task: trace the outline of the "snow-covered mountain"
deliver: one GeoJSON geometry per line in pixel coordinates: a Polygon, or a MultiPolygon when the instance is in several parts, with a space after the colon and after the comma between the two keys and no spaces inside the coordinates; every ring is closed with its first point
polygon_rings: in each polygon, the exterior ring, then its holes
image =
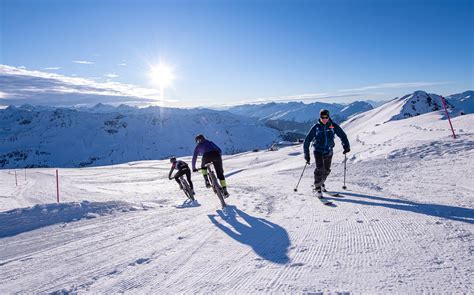
{"type": "Polygon", "coordinates": [[[336,113],[337,114],[331,115],[331,116],[333,120],[339,119],[336,121],[340,122],[344,121],[350,117],[354,115],[362,113],[370,110],[374,108],[371,105],[366,102],[360,101],[356,101],[347,105],[336,113]]]}
{"type": "Polygon", "coordinates": [[[365,102],[369,103],[374,108],[378,107],[386,103],[388,101],[377,100],[379,101],[369,100],[365,100],[365,102]]]}
{"type": "MultiPolygon", "coordinates": [[[[423,91],[415,91],[414,93],[406,95],[400,98],[396,98],[374,109],[352,117],[345,123],[349,124],[357,120],[361,121],[368,119],[371,121],[377,120],[377,124],[381,124],[393,120],[399,120],[416,116],[436,111],[444,111],[444,107],[440,96],[436,94],[430,94],[423,91]]],[[[455,107],[451,100],[444,99],[448,110],[454,115],[456,116],[455,107]]],[[[463,103],[470,104],[469,96],[464,96],[463,103]]],[[[454,97],[459,97],[459,95],[454,95],[454,97]]]]}
{"type": "Polygon", "coordinates": [[[279,137],[279,131],[266,127],[255,119],[240,116],[224,111],[216,111],[204,109],[195,109],[189,110],[152,107],[141,110],[126,106],[115,108],[103,105],[99,105],[87,111],[81,111],[65,108],[60,109],[45,107],[37,109],[31,106],[11,107],[0,111],[0,168],[25,167],[47,167],[51,166],[74,167],[105,165],[145,159],[159,159],[173,155],[188,155],[194,150],[194,138],[196,134],[202,133],[215,142],[228,154],[266,147],[279,137]]]}
{"type": "MultiPolygon", "coordinates": [[[[397,107],[401,106],[400,112],[396,114],[389,120],[398,120],[410,117],[418,116],[418,115],[441,110],[444,108],[443,103],[440,96],[435,94],[429,94],[424,91],[415,91],[414,93],[392,100],[389,104],[397,107]]],[[[447,101],[445,101],[448,109],[454,107],[447,101]]]]}
{"type": "Polygon", "coordinates": [[[308,104],[301,102],[278,103],[254,104],[250,104],[233,107],[227,110],[236,114],[258,118],[263,121],[269,120],[274,121],[279,120],[300,123],[313,123],[319,116],[319,111],[322,109],[329,109],[331,116],[336,122],[341,122],[345,120],[350,116],[354,114],[366,111],[373,108],[370,104],[365,102],[356,101],[348,105],[344,105],[335,103],[330,103],[316,102],[308,104]]]}
{"type": "MultiPolygon", "coordinates": [[[[440,138],[451,136],[451,132],[440,97],[434,94],[429,94],[423,91],[417,91],[401,98],[397,98],[377,108],[355,116],[346,121],[342,125],[346,132],[352,136],[352,149],[356,152],[351,155],[359,161],[375,156],[383,155],[387,157],[400,153],[398,149],[402,149],[402,153],[408,151],[404,147],[415,142],[419,144],[423,142],[427,145],[437,145],[440,138]],[[421,130],[421,132],[405,132],[411,129],[421,130]]],[[[462,139],[455,141],[449,141],[447,147],[439,146],[439,153],[456,152],[460,149],[469,149],[474,148],[473,143],[462,139]]],[[[450,101],[445,101],[452,117],[456,117],[456,113],[450,101]]],[[[464,128],[457,126],[454,119],[453,126],[456,133],[465,132],[464,128]]],[[[470,116],[462,123],[463,127],[474,118],[470,116]]]]}
{"type": "Polygon", "coordinates": [[[347,105],[333,103],[333,104],[318,102],[307,104],[302,102],[274,103],[246,105],[238,106],[230,108],[229,111],[240,115],[256,118],[265,123],[266,126],[277,129],[282,132],[285,140],[295,140],[304,137],[308,131],[318,118],[320,110],[324,108],[330,110],[332,120],[339,123],[354,115],[372,109],[371,105],[365,102],[356,101],[347,105]]]}
{"type": "Polygon", "coordinates": [[[463,114],[474,113],[474,91],[465,91],[465,92],[448,96],[449,97],[446,97],[449,101],[454,107],[454,110],[456,114],[463,114]]]}
{"type": "MultiPolygon", "coordinates": [[[[231,108],[236,114],[225,111],[217,111],[205,109],[176,109],[155,107],[139,108],[123,105],[116,107],[100,104],[90,108],[85,107],[74,109],[26,105],[0,110],[0,168],[58,166],[69,167],[105,165],[145,159],[160,159],[174,154],[178,156],[190,154],[194,147],[193,137],[198,133],[203,133],[220,145],[226,154],[262,148],[279,139],[294,140],[301,138],[309,129],[314,122],[321,108],[328,108],[332,113],[333,120],[339,122],[348,118],[349,123],[376,125],[395,120],[399,120],[443,109],[439,95],[418,91],[401,98],[397,98],[375,109],[365,102],[354,102],[346,106],[335,104],[314,103],[309,105],[301,103],[273,103],[262,105],[247,105],[231,108]]],[[[446,101],[453,116],[472,111],[472,90],[460,94],[450,96],[446,101]]]]}

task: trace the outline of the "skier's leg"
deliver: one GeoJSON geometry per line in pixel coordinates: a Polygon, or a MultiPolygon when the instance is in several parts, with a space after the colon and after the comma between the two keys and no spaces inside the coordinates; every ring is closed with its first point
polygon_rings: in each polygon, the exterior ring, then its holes
{"type": "Polygon", "coordinates": [[[225,197],[228,197],[229,195],[228,191],[227,190],[227,184],[225,179],[223,167],[222,159],[220,156],[215,160],[213,162],[214,166],[216,170],[217,177],[220,181],[220,184],[223,190],[225,197]]]}
{"type": "Polygon", "coordinates": [[[193,190],[194,192],[193,185],[191,178],[191,171],[188,169],[183,170],[185,171],[186,177],[192,191],[193,190]]]}
{"type": "Polygon", "coordinates": [[[325,171],[324,167],[323,156],[320,154],[314,153],[314,155],[316,167],[314,171],[314,185],[316,190],[320,190],[321,186],[324,182],[324,177],[325,171]]]}
{"type": "Polygon", "coordinates": [[[205,165],[210,162],[211,162],[209,158],[209,157],[208,153],[207,153],[203,155],[201,163],[201,171],[204,178],[206,187],[209,188],[211,187],[208,175],[208,173],[207,169],[205,165]]]}
{"type": "Polygon", "coordinates": [[[182,189],[182,187],[181,183],[179,179],[183,174],[184,176],[184,172],[181,170],[180,170],[175,174],[174,178],[175,180],[179,185],[180,189],[182,189]]]}
{"type": "Polygon", "coordinates": [[[323,185],[329,175],[331,171],[331,167],[333,154],[331,152],[331,154],[323,156],[323,165],[324,169],[323,180],[323,185]]]}
{"type": "Polygon", "coordinates": [[[220,158],[213,160],[213,164],[215,168],[217,177],[220,180],[225,180],[225,178],[223,168],[222,159],[220,158]]]}

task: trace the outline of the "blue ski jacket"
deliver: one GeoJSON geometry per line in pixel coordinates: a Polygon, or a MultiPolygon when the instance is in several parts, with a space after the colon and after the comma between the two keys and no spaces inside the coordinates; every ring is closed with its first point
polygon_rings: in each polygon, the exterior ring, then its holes
{"type": "Polygon", "coordinates": [[[309,156],[309,148],[311,141],[313,144],[315,154],[327,155],[332,154],[335,145],[334,138],[336,134],[341,140],[343,149],[350,148],[350,145],[347,136],[339,125],[335,123],[330,119],[325,125],[320,121],[313,126],[308,133],[306,137],[303,145],[305,157],[309,156]]]}

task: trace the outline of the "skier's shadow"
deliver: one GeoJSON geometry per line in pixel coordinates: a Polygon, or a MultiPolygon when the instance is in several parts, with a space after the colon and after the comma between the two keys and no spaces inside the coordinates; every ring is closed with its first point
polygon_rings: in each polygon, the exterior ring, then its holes
{"type": "Polygon", "coordinates": [[[262,218],[253,217],[233,206],[227,206],[227,214],[225,215],[220,211],[217,213],[222,217],[222,222],[216,220],[216,215],[207,215],[212,223],[232,238],[241,243],[251,246],[255,253],[265,260],[280,264],[285,264],[289,262],[288,251],[290,244],[289,236],[285,229],[280,226],[262,218]],[[245,223],[243,223],[237,219],[239,215],[245,223]],[[229,226],[223,224],[224,220],[229,226]]]}
{"type": "Polygon", "coordinates": [[[358,199],[338,198],[331,198],[340,202],[345,202],[365,205],[378,206],[407,211],[444,218],[456,221],[459,221],[474,224],[474,209],[453,206],[445,205],[433,204],[419,203],[411,201],[398,199],[386,198],[368,195],[353,193],[345,192],[335,192],[342,195],[369,199],[370,201],[358,199]]]}
{"type": "Polygon", "coordinates": [[[180,209],[196,207],[202,206],[196,201],[194,201],[194,202],[189,199],[185,199],[182,204],[176,205],[175,204],[175,208],[180,209]]]}

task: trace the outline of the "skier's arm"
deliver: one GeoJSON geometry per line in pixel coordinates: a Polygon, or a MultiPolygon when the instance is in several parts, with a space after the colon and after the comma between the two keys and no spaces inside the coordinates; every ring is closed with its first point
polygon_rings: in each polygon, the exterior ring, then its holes
{"type": "Polygon", "coordinates": [[[171,179],[171,176],[175,168],[175,167],[174,163],[171,168],[169,173],[169,177],[167,178],[171,179]]]}
{"type": "Polygon", "coordinates": [[[314,130],[315,126],[313,126],[308,133],[305,138],[303,146],[304,152],[305,157],[310,155],[309,150],[310,143],[311,143],[314,138],[314,130]]]}
{"type": "Polygon", "coordinates": [[[194,152],[192,160],[192,167],[193,171],[196,170],[196,162],[198,154],[198,146],[196,146],[194,152]]]}
{"type": "Polygon", "coordinates": [[[350,145],[347,136],[340,126],[336,124],[334,124],[335,126],[335,131],[337,136],[341,139],[342,145],[345,150],[349,150],[350,149],[350,145]]]}

